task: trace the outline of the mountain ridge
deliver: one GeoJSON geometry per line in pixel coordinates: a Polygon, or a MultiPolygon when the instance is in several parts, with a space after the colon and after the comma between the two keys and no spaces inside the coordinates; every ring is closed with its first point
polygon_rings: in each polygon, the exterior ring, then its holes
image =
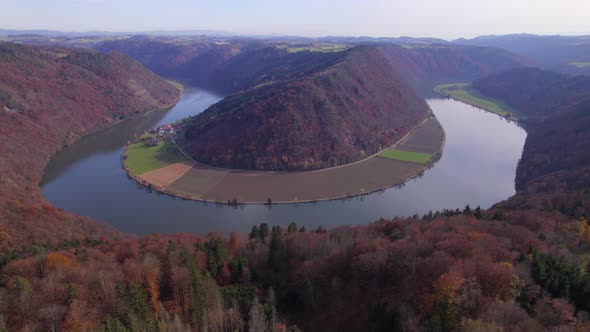
{"type": "Polygon", "coordinates": [[[307,170],[338,166],[365,158],[392,144],[421,122],[428,114],[428,106],[399,78],[378,49],[367,46],[358,46],[342,53],[341,58],[295,78],[254,87],[226,98],[195,117],[185,133],[184,148],[195,159],[209,165],[228,168],[266,170],[307,170]]]}

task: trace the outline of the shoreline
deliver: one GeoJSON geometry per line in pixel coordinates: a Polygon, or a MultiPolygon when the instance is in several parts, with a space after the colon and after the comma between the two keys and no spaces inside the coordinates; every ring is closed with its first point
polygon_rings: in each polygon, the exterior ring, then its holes
{"type": "Polygon", "coordinates": [[[123,119],[119,119],[108,124],[108,126],[100,126],[91,131],[88,132],[75,138],[75,140],[66,144],[64,144],[51,155],[46,163],[43,168],[43,173],[41,177],[37,182],[37,186],[41,187],[46,175],[46,170],[55,155],[61,152],[63,149],[75,144],[86,137],[94,135],[99,133],[124,122],[130,120],[141,118],[146,116],[152,113],[168,109],[173,107],[179,102],[183,95],[184,91],[184,87],[181,83],[166,80],[171,84],[179,91],[179,93],[175,100],[167,104],[161,106],[157,106],[152,109],[137,115],[127,117],[123,119]]]}
{"type": "Polygon", "coordinates": [[[441,84],[435,87],[434,90],[440,97],[455,100],[496,115],[507,120],[515,122],[520,125],[527,117],[513,108],[507,105],[502,101],[481,95],[477,91],[473,92],[470,83],[451,83],[447,84],[441,84]],[[451,93],[444,90],[444,88],[449,86],[461,87],[461,90],[467,93],[471,97],[480,100],[494,105],[487,107],[485,105],[479,104],[471,99],[467,98],[461,98],[451,93]],[[496,111],[492,109],[492,106],[498,107],[501,111],[496,111]],[[503,115],[501,112],[507,113],[503,115]],[[510,113],[510,117],[506,115],[510,113]]]}
{"type": "MultiPolygon", "coordinates": [[[[164,186],[157,186],[145,179],[140,175],[133,175],[125,163],[128,145],[124,149],[120,159],[123,168],[127,174],[128,178],[145,187],[150,190],[154,190],[162,194],[203,203],[211,203],[234,206],[239,205],[277,205],[307,203],[314,203],[328,201],[343,200],[372,194],[392,188],[400,186],[423,175],[425,171],[433,167],[442,156],[442,152],[444,148],[446,140],[446,135],[442,126],[433,114],[424,120],[399,140],[387,148],[375,154],[364,159],[347,164],[324,169],[305,171],[290,172],[268,171],[251,171],[243,170],[223,169],[205,165],[192,160],[198,164],[191,167],[185,174],[181,175],[169,184],[164,186]],[[406,143],[410,137],[429,120],[434,121],[436,125],[440,130],[441,138],[438,142],[431,159],[420,167],[411,170],[411,176],[382,185],[364,192],[362,187],[360,192],[350,192],[339,195],[329,195],[317,198],[284,200],[283,199],[266,201],[247,198],[242,197],[224,200],[202,197],[204,194],[198,195],[191,195],[185,192],[180,192],[169,187],[179,181],[198,165],[202,167],[206,170],[212,170],[245,176],[252,174],[267,176],[295,175],[304,176],[316,175],[320,172],[326,173],[338,171],[341,169],[353,166],[360,166],[370,160],[387,159],[379,156],[381,152],[397,147],[406,143]]],[[[384,161],[387,162],[417,165],[417,163],[406,162],[395,160],[384,161]]],[[[185,153],[177,146],[183,154],[185,153]]]]}

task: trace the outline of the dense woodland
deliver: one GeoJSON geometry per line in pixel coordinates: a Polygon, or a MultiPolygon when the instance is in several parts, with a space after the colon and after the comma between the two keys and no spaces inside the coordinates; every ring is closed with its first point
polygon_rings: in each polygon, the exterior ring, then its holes
{"type": "Polygon", "coordinates": [[[527,119],[526,128],[529,134],[517,176],[518,194],[485,211],[475,207],[441,211],[406,219],[380,220],[364,226],[309,230],[292,223],[287,229],[264,224],[254,227],[250,234],[206,235],[181,234],[134,237],[112,231],[93,222],[56,209],[42,200],[37,184],[47,159],[61,144],[116,121],[118,110],[141,111],[171,102],[178,96],[168,85],[126,57],[85,52],[79,59],[75,51],[2,44],[0,63],[1,90],[0,135],[14,138],[20,153],[6,141],[2,144],[0,232],[0,330],[49,331],[143,331],[147,330],[196,331],[398,330],[411,331],[590,331],[587,270],[590,245],[590,204],[588,160],[583,158],[586,132],[582,130],[588,109],[582,99],[567,109],[547,110],[542,119],[527,119]],[[98,105],[106,105],[114,99],[101,99],[85,105],[86,93],[72,96],[52,85],[39,85],[37,94],[28,94],[30,82],[49,82],[59,85],[94,88],[96,84],[113,84],[113,94],[126,93],[135,107],[116,108],[110,113],[99,113],[98,105]],[[123,83],[130,78],[153,97],[147,100],[123,83]],[[79,70],[70,85],[53,76],[53,67],[64,69],[67,78],[79,70]],[[540,172],[522,172],[539,160],[550,160],[540,172]],[[68,110],[71,121],[57,121],[62,105],[74,105],[68,110]],[[550,132],[565,140],[554,143],[542,139],[550,132]],[[117,75],[111,76],[102,64],[105,58],[117,75]],[[564,143],[581,140],[564,151],[564,143]],[[26,78],[26,68],[39,68],[26,78]],[[158,95],[155,91],[171,91],[166,95],[158,95]]]}
{"type": "Polygon", "coordinates": [[[573,36],[553,35],[545,36],[526,34],[515,34],[511,35],[489,36],[482,36],[471,39],[459,39],[453,42],[455,43],[479,46],[484,46],[501,48],[509,51],[529,58],[533,61],[535,65],[540,66],[545,69],[574,74],[590,74],[590,67],[573,65],[576,63],[588,63],[590,60],[590,36],[573,36]]]}
{"type": "Polygon", "coordinates": [[[587,129],[590,124],[590,76],[572,76],[530,68],[509,70],[474,81],[473,87],[483,94],[506,101],[511,106],[527,115],[529,119],[523,123],[527,130],[528,134],[522,160],[517,171],[517,189],[526,189],[528,182],[538,179],[535,191],[553,192],[573,189],[580,190],[589,186],[587,177],[590,160],[590,133],[587,129]],[[556,183],[562,184],[562,188],[556,188],[556,183]],[[569,177],[568,183],[564,182],[565,177],[569,177]],[[541,184],[541,179],[547,183],[541,184]]]}
{"type": "Polygon", "coordinates": [[[124,54],[103,54],[93,51],[68,49],[53,47],[33,47],[10,43],[0,43],[0,135],[3,139],[0,145],[0,250],[26,244],[58,241],[68,239],[83,239],[85,234],[104,235],[115,233],[106,226],[69,214],[50,205],[44,200],[38,187],[44,168],[52,155],[64,146],[73,143],[80,137],[107,127],[123,119],[139,115],[175,103],[180,94],[179,90],[124,54]]]}
{"type": "MultiPolygon", "coordinates": [[[[342,57],[338,52],[312,52],[304,50],[292,53],[286,48],[280,48],[261,40],[229,39],[222,42],[215,42],[206,38],[189,41],[172,38],[141,36],[135,36],[128,39],[103,41],[94,47],[102,52],[118,51],[129,55],[160,75],[174,78],[205,88],[228,93],[233,93],[258,85],[275,81],[295,79],[335,62],[342,57]]],[[[499,71],[531,64],[530,60],[502,49],[484,47],[424,42],[418,39],[405,40],[406,46],[383,42],[369,41],[371,45],[378,48],[408,85],[412,86],[421,94],[432,95],[432,89],[436,84],[460,81],[469,81],[499,71]]],[[[359,44],[357,40],[350,45],[359,44]]]]}
{"type": "MultiPolygon", "coordinates": [[[[183,148],[196,159],[207,164],[229,168],[267,170],[305,170],[337,166],[363,159],[393,144],[421,122],[429,115],[428,106],[394,71],[382,53],[377,48],[361,46],[339,53],[340,61],[294,80],[278,80],[273,83],[255,87],[232,95],[216,104],[194,118],[184,135],[183,148]]],[[[307,66],[314,68],[315,64],[311,63],[307,66]]],[[[335,57],[329,52],[329,58],[335,57]]]]}

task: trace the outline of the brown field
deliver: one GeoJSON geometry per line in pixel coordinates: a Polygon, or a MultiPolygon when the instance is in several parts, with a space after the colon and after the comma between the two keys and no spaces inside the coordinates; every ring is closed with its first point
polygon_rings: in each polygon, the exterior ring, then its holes
{"type": "MultiPolygon", "coordinates": [[[[365,194],[398,185],[418,175],[428,166],[414,163],[374,156],[362,161],[338,167],[306,172],[269,172],[235,171],[214,168],[198,164],[187,170],[185,164],[182,175],[179,167],[171,168],[176,164],[145,174],[141,178],[146,180],[146,176],[158,179],[162,190],[173,195],[204,201],[220,202],[235,201],[242,203],[265,203],[270,198],[273,203],[289,203],[342,198],[365,194]],[[169,181],[175,176],[175,180],[169,181]]],[[[444,132],[436,119],[432,118],[427,120],[419,127],[396,145],[396,148],[412,151],[428,153],[437,153],[441,148],[444,138],[444,132]]]]}
{"type": "Polygon", "coordinates": [[[173,183],[166,188],[168,192],[182,196],[188,196],[195,199],[204,200],[214,200],[203,195],[217,185],[222,179],[230,173],[230,171],[209,168],[201,165],[197,165],[189,170],[184,176],[173,183]]]}
{"type": "Polygon", "coordinates": [[[140,179],[148,182],[155,186],[160,187],[164,187],[169,185],[174,182],[195,166],[196,163],[192,161],[186,161],[184,162],[176,163],[162,168],[147,172],[137,177],[140,179]]]}
{"type": "Polygon", "coordinates": [[[440,123],[433,118],[426,120],[421,127],[416,130],[417,131],[398,144],[396,147],[402,150],[425,153],[429,153],[433,154],[438,152],[442,141],[444,140],[444,132],[441,127],[440,123]]]}
{"type": "Polygon", "coordinates": [[[270,197],[273,202],[290,202],[340,198],[362,194],[382,189],[393,184],[397,184],[408,178],[416,175],[422,170],[422,166],[412,163],[396,161],[378,157],[369,159],[365,162],[322,171],[306,172],[268,173],[230,172],[218,183],[201,196],[206,199],[216,201],[236,200],[240,202],[266,202],[270,197]]]}

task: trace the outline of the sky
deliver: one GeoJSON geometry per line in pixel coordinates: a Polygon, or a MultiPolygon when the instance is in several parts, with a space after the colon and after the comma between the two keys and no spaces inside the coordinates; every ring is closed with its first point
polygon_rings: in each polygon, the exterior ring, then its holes
{"type": "Polygon", "coordinates": [[[133,32],[163,30],[218,30],[241,34],[273,34],[317,37],[321,36],[434,37],[449,39],[482,35],[518,33],[551,34],[590,34],[590,0],[350,0],[299,0],[295,1],[277,0],[158,0],[0,0],[0,29],[41,29],[65,31],[104,31],[133,32]]]}

